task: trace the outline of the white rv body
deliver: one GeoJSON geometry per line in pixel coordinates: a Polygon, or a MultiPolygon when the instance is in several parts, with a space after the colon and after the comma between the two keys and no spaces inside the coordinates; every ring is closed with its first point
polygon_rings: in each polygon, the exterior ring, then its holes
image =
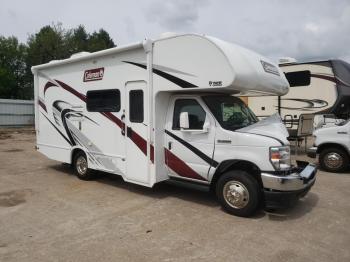
{"type": "MultiPolygon", "coordinates": [[[[300,114],[316,114],[321,115],[328,114],[332,114],[339,118],[348,119],[350,112],[350,105],[349,101],[350,91],[350,65],[344,61],[338,60],[329,60],[325,61],[320,61],[300,63],[295,62],[291,63],[285,63],[279,65],[288,78],[293,78],[289,80],[296,83],[292,84],[288,93],[282,96],[249,97],[249,105],[253,111],[258,117],[262,118],[278,112],[286,123],[297,123],[299,118],[300,114]]],[[[315,118],[315,125],[318,126],[318,118],[315,118]]]]}
{"type": "MultiPolygon", "coordinates": [[[[272,95],[285,95],[288,91],[288,83],[281,70],[267,59],[247,49],[210,37],[191,34],[167,37],[153,41],[149,40],[128,46],[114,48],[90,54],[82,54],[71,58],[33,67],[35,87],[37,148],[42,153],[52,159],[67,163],[72,163],[74,154],[80,150],[86,154],[89,168],[121,175],[125,181],[151,187],[158,182],[174,178],[210,185],[218,179],[220,172],[236,164],[240,164],[241,168],[255,168],[261,175],[265,172],[266,176],[259,178],[262,187],[280,191],[301,190],[309,190],[315,180],[315,168],[309,172],[307,183],[300,183],[294,172],[292,177],[286,176],[286,169],[282,171],[284,179],[274,175],[276,171],[270,160],[270,147],[288,146],[284,127],[278,117],[266,123],[251,125],[252,129],[232,131],[222,128],[204,98],[222,94],[226,97],[257,94],[272,95]],[[197,113],[204,119],[190,117],[190,123],[201,126],[194,129],[174,128],[176,103],[192,103],[197,113]],[[115,96],[119,102],[112,109],[99,112],[91,112],[103,105],[92,99],[107,99],[115,96]],[[289,183],[278,182],[285,179],[289,183]]],[[[246,108],[242,108],[247,115],[253,118],[246,108]]]]}
{"type": "Polygon", "coordinates": [[[347,170],[349,166],[350,160],[350,141],[349,137],[350,129],[350,120],[348,120],[332,125],[334,126],[325,127],[318,129],[313,132],[314,140],[315,138],[313,147],[309,148],[307,153],[309,157],[316,158],[319,154],[319,161],[321,168],[327,171],[332,172],[343,172],[347,170]]]}

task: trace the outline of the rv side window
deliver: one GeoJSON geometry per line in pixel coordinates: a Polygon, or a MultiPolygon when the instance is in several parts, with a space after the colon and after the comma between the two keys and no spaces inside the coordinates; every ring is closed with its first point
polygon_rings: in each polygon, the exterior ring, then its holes
{"type": "Polygon", "coordinates": [[[192,99],[179,99],[175,101],[175,102],[173,118],[173,130],[180,130],[180,116],[181,112],[188,112],[189,118],[189,129],[196,129],[200,130],[203,129],[204,121],[205,123],[206,114],[202,107],[200,105],[196,100],[192,99]]]}
{"type": "Polygon", "coordinates": [[[87,94],[87,99],[86,103],[87,107],[87,111],[92,112],[118,112],[120,109],[120,91],[116,89],[111,89],[109,90],[98,90],[88,91],[87,94]]]}
{"type": "Polygon", "coordinates": [[[309,70],[306,70],[302,71],[298,71],[285,73],[285,75],[290,85],[290,87],[302,86],[306,86],[310,85],[311,75],[310,71],[309,70]]]}
{"type": "Polygon", "coordinates": [[[142,123],[144,120],[144,105],[143,90],[131,90],[129,93],[129,104],[130,118],[130,122],[142,123]]]}

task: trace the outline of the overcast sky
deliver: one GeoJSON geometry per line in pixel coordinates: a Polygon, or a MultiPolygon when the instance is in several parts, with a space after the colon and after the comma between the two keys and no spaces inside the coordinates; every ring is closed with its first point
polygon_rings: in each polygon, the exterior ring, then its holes
{"type": "Polygon", "coordinates": [[[108,31],[117,45],[121,45],[140,41],[146,37],[151,38],[157,38],[163,32],[192,32],[211,35],[232,42],[242,45],[258,52],[276,61],[280,57],[293,57],[301,61],[321,59],[339,58],[350,62],[350,0],[296,0],[292,1],[264,0],[249,1],[219,0],[113,0],[63,0],[57,1],[45,0],[0,0],[0,35],[8,36],[13,35],[18,37],[22,42],[26,41],[28,34],[37,32],[42,26],[55,22],[62,22],[64,28],[71,28],[83,23],[89,32],[103,28],[108,31]]]}

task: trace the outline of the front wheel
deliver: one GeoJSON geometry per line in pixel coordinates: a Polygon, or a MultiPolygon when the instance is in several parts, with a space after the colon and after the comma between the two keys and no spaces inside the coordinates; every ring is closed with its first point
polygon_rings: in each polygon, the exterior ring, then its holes
{"type": "Polygon", "coordinates": [[[250,216],[256,212],[259,206],[261,198],[260,197],[260,188],[258,183],[256,179],[246,172],[238,170],[230,171],[225,173],[221,176],[217,182],[216,187],[216,195],[222,206],[226,211],[234,215],[242,217],[246,217],[250,216]]]}
{"type": "Polygon", "coordinates": [[[330,172],[343,172],[348,167],[349,163],[349,157],[347,153],[343,150],[338,148],[332,147],[334,148],[328,148],[321,151],[319,158],[319,162],[322,169],[327,171],[330,172]]]}

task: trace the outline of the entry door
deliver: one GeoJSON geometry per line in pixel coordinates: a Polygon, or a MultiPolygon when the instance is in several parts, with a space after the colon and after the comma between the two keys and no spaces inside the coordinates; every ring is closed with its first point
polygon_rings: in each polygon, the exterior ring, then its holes
{"type": "Polygon", "coordinates": [[[134,81],[126,83],[125,102],[126,100],[125,120],[126,128],[125,132],[126,142],[126,179],[137,183],[147,185],[149,182],[148,171],[147,148],[147,130],[148,126],[147,107],[147,103],[146,82],[142,81],[134,81]]]}
{"type": "Polygon", "coordinates": [[[202,101],[196,98],[186,98],[180,97],[173,100],[171,107],[172,107],[167,118],[166,141],[165,149],[166,161],[168,172],[170,176],[182,177],[186,179],[192,179],[204,181],[208,181],[208,174],[210,169],[216,167],[215,161],[212,160],[214,148],[215,132],[215,122],[210,114],[208,114],[202,101]],[[189,118],[189,130],[181,130],[179,121],[181,112],[188,112],[189,118]]]}

